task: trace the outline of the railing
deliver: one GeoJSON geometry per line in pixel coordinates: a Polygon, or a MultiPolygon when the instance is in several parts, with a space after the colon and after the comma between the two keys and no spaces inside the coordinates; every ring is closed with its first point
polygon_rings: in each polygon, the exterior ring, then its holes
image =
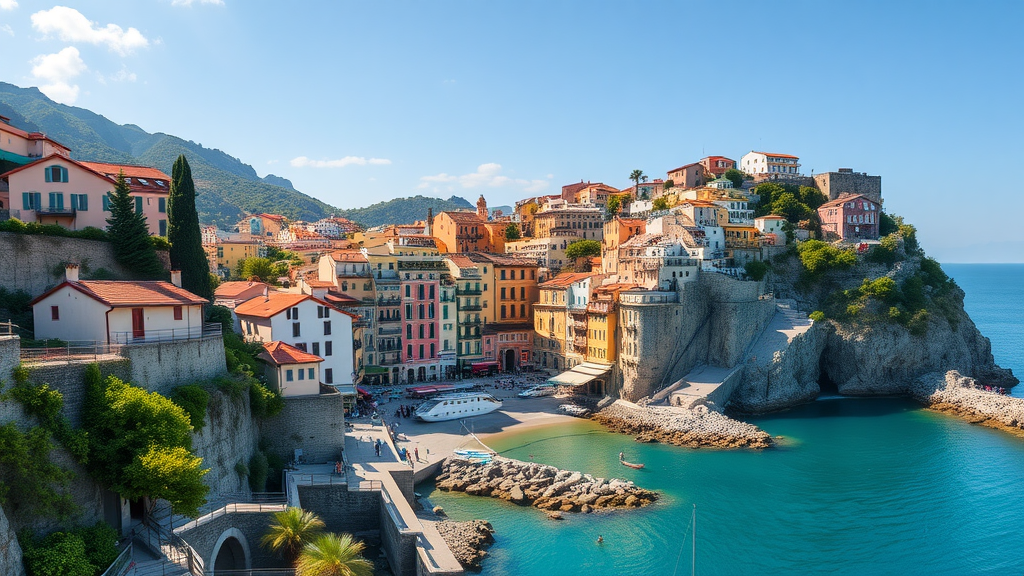
{"type": "Polygon", "coordinates": [[[52,215],[75,216],[76,212],[76,208],[50,207],[41,208],[37,209],[37,214],[42,215],[52,215]]]}
{"type": "Polygon", "coordinates": [[[390,328],[378,327],[378,335],[383,335],[387,336],[392,335],[400,335],[402,331],[400,327],[390,328]]]}
{"type": "Polygon", "coordinates": [[[150,547],[161,551],[167,559],[178,566],[186,569],[193,576],[204,576],[204,564],[200,555],[185,541],[179,536],[164,529],[147,515],[143,520],[143,525],[147,528],[145,536],[150,547]],[[154,534],[157,538],[156,547],[152,546],[151,538],[154,534]]]}
{"type": "Polygon", "coordinates": [[[255,503],[284,503],[287,501],[285,492],[252,492],[252,501],[255,503]]]}
{"type": "Polygon", "coordinates": [[[126,546],[108,568],[103,572],[101,576],[126,576],[134,565],[132,560],[133,554],[133,539],[129,538],[126,546]]]}
{"type": "MultiPolygon", "coordinates": [[[[233,513],[248,513],[279,512],[287,509],[287,504],[283,502],[278,503],[231,503],[179,526],[175,528],[175,532],[180,532],[193,529],[214,519],[233,513]]],[[[191,547],[175,533],[170,535],[180,541],[191,551],[191,547]]]]}
{"type": "Polygon", "coordinates": [[[401,298],[397,297],[393,297],[385,298],[381,297],[377,299],[377,305],[396,306],[401,303],[401,298]]]}
{"type": "Polygon", "coordinates": [[[482,295],[482,290],[478,288],[465,288],[457,287],[456,290],[457,295],[482,295]]]}
{"type": "Polygon", "coordinates": [[[0,322],[0,336],[11,336],[16,335],[15,329],[20,329],[20,327],[9,321],[7,322],[0,322]]]}
{"type": "MultiPolygon", "coordinates": [[[[307,486],[322,485],[348,485],[347,479],[345,474],[301,474],[291,473],[290,476],[295,485],[307,486]]],[[[367,481],[362,481],[353,489],[364,491],[381,490],[381,481],[369,480],[367,481]]]]}
{"type": "Polygon", "coordinates": [[[463,325],[477,325],[481,324],[481,320],[479,319],[464,319],[466,320],[459,321],[458,324],[463,325]]]}
{"type": "Polygon", "coordinates": [[[110,336],[112,342],[118,344],[144,344],[177,341],[202,340],[218,338],[222,337],[222,323],[204,323],[204,325],[181,329],[144,330],[142,336],[136,336],[136,331],[112,332],[110,336]]]}
{"type": "Polygon", "coordinates": [[[482,306],[478,304],[467,304],[459,307],[459,311],[482,311],[482,306]]]}
{"type": "Polygon", "coordinates": [[[121,354],[122,345],[114,344],[103,344],[73,345],[69,342],[66,346],[60,347],[26,348],[21,348],[20,359],[23,364],[34,364],[50,362],[64,362],[69,363],[98,361],[102,357],[117,356],[121,354]]]}

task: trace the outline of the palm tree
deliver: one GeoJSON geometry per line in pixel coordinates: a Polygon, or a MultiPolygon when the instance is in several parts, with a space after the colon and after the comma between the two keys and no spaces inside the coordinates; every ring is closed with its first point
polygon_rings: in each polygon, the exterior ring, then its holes
{"type": "Polygon", "coordinates": [[[290,561],[294,561],[298,556],[304,545],[318,535],[325,527],[324,522],[314,513],[295,507],[288,507],[283,511],[272,514],[274,519],[265,535],[261,538],[261,544],[273,552],[281,553],[290,561]]]}
{"type": "Polygon", "coordinates": [[[637,193],[639,193],[639,184],[642,178],[646,180],[643,171],[638,169],[634,169],[630,174],[629,179],[635,182],[637,193]]]}
{"type": "Polygon", "coordinates": [[[373,576],[373,563],[363,557],[362,553],[365,548],[363,542],[354,540],[350,534],[337,534],[327,533],[318,536],[304,547],[296,563],[296,576],[373,576]]]}

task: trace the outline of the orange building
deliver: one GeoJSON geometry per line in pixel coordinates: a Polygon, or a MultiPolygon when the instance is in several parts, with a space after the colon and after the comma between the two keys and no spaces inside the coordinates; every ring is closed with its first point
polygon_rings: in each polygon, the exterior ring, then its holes
{"type": "Polygon", "coordinates": [[[646,221],[641,219],[631,219],[616,217],[604,224],[604,234],[602,242],[602,252],[601,261],[603,274],[616,274],[618,263],[618,249],[620,244],[633,237],[645,233],[646,229],[646,221]]]}

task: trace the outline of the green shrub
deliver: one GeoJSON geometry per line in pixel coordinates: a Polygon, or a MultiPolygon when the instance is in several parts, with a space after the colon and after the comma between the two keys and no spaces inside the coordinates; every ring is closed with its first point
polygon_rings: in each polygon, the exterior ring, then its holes
{"type": "Polygon", "coordinates": [[[244,478],[249,476],[249,469],[244,462],[240,461],[236,463],[235,468],[236,473],[240,478],[244,478]]]}
{"type": "Polygon", "coordinates": [[[258,418],[267,418],[275,416],[283,410],[284,406],[284,400],[279,394],[271,390],[261,383],[257,381],[252,381],[249,388],[250,404],[252,415],[258,418]]]}
{"type": "Polygon", "coordinates": [[[902,323],[904,315],[898,307],[894,306],[889,308],[888,313],[888,317],[892,322],[902,323]]]}
{"type": "Polygon", "coordinates": [[[819,310],[811,313],[809,316],[810,319],[815,322],[820,322],[826,319],[825,313],[819,310]]]}
{"type": "Polygon", "coordinates": [[[92,526],[77,529],[73,532],[82,538],[85,544],[87,557],[90,563],[102,571],[109,567],[117,557],[119,553],[117,548],[118,538],[117,530],[105,522],[100,521],[92,526]]]}
{"type": "Polygon", "coordinates": [[[265,491],[269,472],[269,462],[267,456],[261,451],[256,451],[251,457],[248,468],[249,472],[249,481],[250,489],[254,492],[261,492],[265,491]]]}
{"type": "Polygon", "coordinates": [[[191,384],[175,388],[171,396],[171,400],[185,411],[189,416],[194,431],[198,432],[202,430],[205,425],[205,420],[210,397],[208,392],[200,386],[195,384],[191,384]]]}
{"type": "Polygon", "coordinates": [[[221,324],[222,328],[223,334],[233,333],[234,322],[232,317],[231,310],[224,306],[212,305],[206,307],[206,322],[217,323],[221,324]]]}
{"type": "Polygon", "coordinates": [[[158,236],[152,236],[150,237],[153,247],[157,250],[170,250],[170,245],[166,237],[158,236]]]}
{"type": "Polygon", "coordinates": [[[852,249],[843,250],[824,242],[816,240],[807,240],[798,245],[797,250],[801,263],[806,273],[812,276],[817,276],[832,270],[841,270],[851,268],[857,261],[856,255],[852,249]]]}
{"type": "Polygon", "coordinates": [[[890,266],[895,263],[897,257],[898,239],[898,235],[889,235],[882,238],[879,245],[873,246],[864,258],[870,262],[883,264],[890,266]]]}
{"type": "Polygon", "coordinates": [[[927,333],[930,314],[927,310],[922,309],[917,311],[907,323],[907,327],[911,334],[918,336],[923,336],[927,333]]]}
{"type": "Polygon", "coordinates": [[[846,309],[846,314],[851,317],[855,317],[863,310],[863,305],[859,304],[849,304],[846,309]]]}
{"type": "Polygon", "coordinates": [[[23,432],[12,422],[0,427],[0,504],[4,505],[6,512],[30,519],[38,517],[64,519],[70,517],[77,509],[70,496],[62,491],[74,474],[50,461],[49,454],[53,447],[50,433],[40,425],[23,432]]]}
{"type": "Polygon", "coordinates": [[[55,532],[36,542],[28,533],[19,534],[19,539],[23,544],[23,562],[28,576],[95,576],[101,568],[90,562],[85,542],[80,535],[70,532],[55,532]]]}
{"type": "Polygon", "coordinates": [[[894,303],[899,299],[900,294],[895,281],[891,277],[883,276],[872,281],[867,279],[864,280],[859,290],[862,295],[870,297],[883,302],[894,303]]]}
{"type": "Polygon", "coordinates": [[[767,263],[763,261],[750,261],[745,264],[744,268],[747,275],[749,277],[753,280],[758,281],[762,280],[767,273],[769,268],[767,263]]]}
{"type": "Polygon", "coordinates": [[[106,231],[96,227],[89,226],[84,228],[76,233],[76,237],[89,240],[105,241],[109,239],[106,231]]]}
{"type": "Polygon", "coordinates": [[[63,396],[60,391],[51,388],[48,384],[36,385],[29,382],[27,370],[20,366],[15,370],[15,386],[9,391],[9,395],[21,404],[26,413],[35,417],[44,428],[48,431],[81,463],[88,463],[88,440],[84,431],[74,429],[67,418],[63,414],[63,396]]]}
{"type": "Polygon", "coordinates": [[[235,400],[240,400],[250,384],[241,377],[235,376],[227,376],[215,379],[214,383],[220,391],[226,394],[235,400]]]}

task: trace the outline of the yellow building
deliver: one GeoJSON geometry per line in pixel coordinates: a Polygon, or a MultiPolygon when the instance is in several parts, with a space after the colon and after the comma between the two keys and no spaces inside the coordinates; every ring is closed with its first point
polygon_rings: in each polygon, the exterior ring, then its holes
{"type": "Polygon", "coordinates": [[[758,231],[753,223],[744,223],[720,222],[719,225],[723,228],[725,236],[725,248],[756,248],[759,246],[758,235],[758,231]]]}
{"type": "Polygon", "coordinates": [[[545,368],[563,369],[565,366],[566,340],[566,323],[567,315],[566,296],[568,285],[557,278],[539,286],[539,300],[534,306],[534,325],[535,329],[534,348],[534,356],[540,367],[545,368]]]}
{"type": "Polygon", "coordinates": [[[248,258],[258,257],[260,253],[260,245],[254,241],[245,240],[231,241],[219,241],[216,246],[216,260],[218,269],[225,270],[232,275],[236,275],[238,264],[241,260],[248,258]]]}
{"type": "Polygon", "coordinates": [[[635,284],[627,284],[617,283],[613,284],[595,287],[587,308],[587,319],[588,325],[586,361],[604,364],[612,364],[617,360],[618,326],[618,297],[621,290],[636,288],[635,284]]]}

